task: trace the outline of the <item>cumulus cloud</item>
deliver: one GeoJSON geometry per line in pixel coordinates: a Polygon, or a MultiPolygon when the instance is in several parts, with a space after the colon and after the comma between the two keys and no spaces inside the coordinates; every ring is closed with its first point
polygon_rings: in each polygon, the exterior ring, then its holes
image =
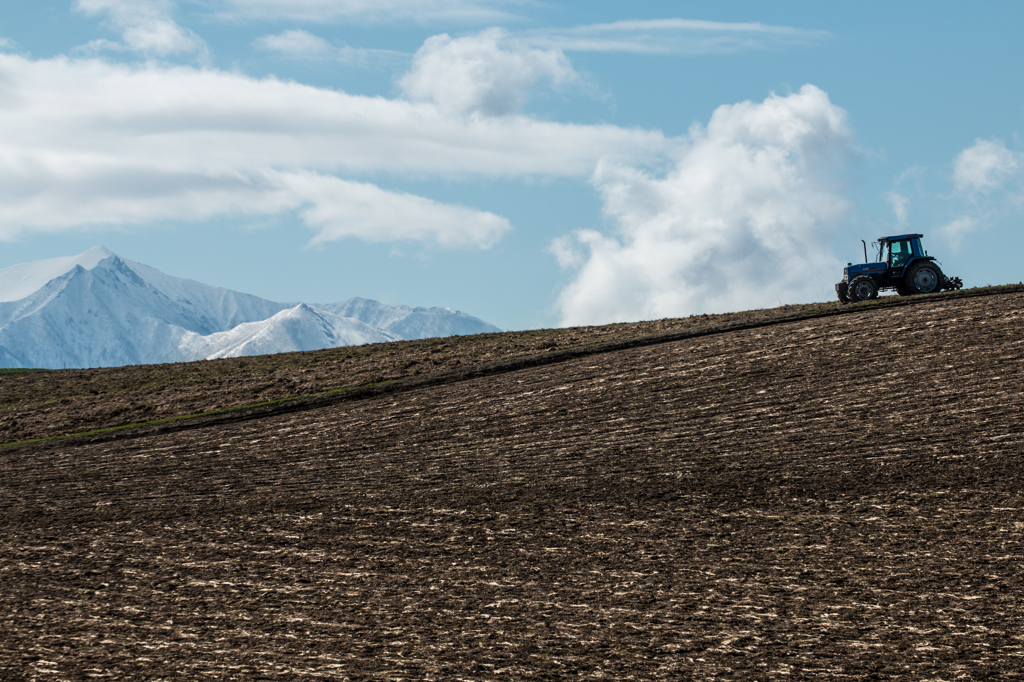
{"type": "Polygon", "coordinates": [[[555,241],[551,248],[562,265],[575,269],[574,280],[561,292],[556,305],[563,325],[593,324],[765,306],[816,299],[842,269],[826,245],[850,207],[843,193],[844,167],[855,151],[844,111],[830,102],[826,92],[807,84],[798,93],[718,107],[707,125],[691,128],[689,147],[664,178],[616,163],[601,163],[592,180],[603,196],[605,214],[617,229],[612,235],[587,230],[555,241]]]}
{"type": "Polygon", "coordinates": [[[821,41],[830,35],[825,31],[768,25],[757,22],[721,22],[674,18],[651,20],[634,20],[581,26],[564,29],[542,29],[525,32],[522,38],[536,45],[568,51],[601,52],[622,52],[646,54],[712,54],[733,53],[746,50],[803,45],[821,41]]]}
{"type": "Polygon", "coordinates": [[[205,52],[205,43],[194,32],[177,24],[171,15],[175,5],[169,0],[76,0],[75,9],[90,16],[104,16],[122,35],[123,45],[104,40],[92,41],[86,47],[91,50],[124,48],[150,55],[164,57],[176,54],[205,52]]]}
{"type": "Polygon", "coordinates": [[[415,55],[412,69],[397,82],[407,97],[414,102],[430,102],[448,114],[481,113],[488,115],[506,115],[519,109],[525,104],[531,87],[541,80],[546,80],[555,86],[578,82],[579,76],[563,53],[556,49],[543,50],[526,46],[514,40],[503,29],[489,29],[479,34],[455,39],[446,34],[437,35],[428,39],[415,55]]]}
{"type": "Polygon", "coordinates": [[[391,23],[396,21],[431,22],[439,20],[484,21],[496,21],[512,18],[503,8],[525,4],[524,0],[211,0],[208,4],[212,5],[221,17],[233,19],[266,20],[289,20],[316,23],[350,22],[391,23]]]}
{"type": "Polygon", "coordinates": [[[71,229],[87,225],[129,225],[204,218],[235,213],[255,215],[297,211],[322,240],[340,237],[414,239],[444,245],[488,246],[508,228],[503,218],[465,207],[444,205],[334,177],[361,173],[461,176],[589,176],[601,156],[640,165],[657,159],[674,145],[659,133],[606,126],[582,126],[544,122],[520,116],[455,119],[431,104],[360,96],[273,79],[255,79],[237,73],[162,64],[120,65],[97,59],[32,59],[0,53],[0,240],[28,231],[71,229]],[[326,188],[350,199],[357,208],[349,215],[326,188]],[[368,213],[375,205],[383,217],[375,222],[368,213]]]}
{"type": "Polygon", "coordinates": [[[973,145],[963,150],[954,160],[954,183],[958,190],[986,191],[996,188],[1005,178],[1018,170],[1021,166],[1017,155],[1007,149],[1002,142],[979,139],[973,145]]]}

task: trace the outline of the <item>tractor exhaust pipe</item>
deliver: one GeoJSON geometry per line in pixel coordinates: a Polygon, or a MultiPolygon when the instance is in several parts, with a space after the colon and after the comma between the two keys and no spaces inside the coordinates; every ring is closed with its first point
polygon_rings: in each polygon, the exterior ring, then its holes
{"type": "Polygon", "coordinates": [[[865,240],[861,239],[864,250],[864,263],[868,263],[867,253],[866,248],[866,244],[865,240]]]}

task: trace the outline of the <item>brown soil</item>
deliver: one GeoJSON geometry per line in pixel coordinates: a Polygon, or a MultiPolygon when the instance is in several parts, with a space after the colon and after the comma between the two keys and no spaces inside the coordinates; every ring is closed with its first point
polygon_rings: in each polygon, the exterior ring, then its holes
{"type": "Polygon", "coordinates": [[[1012,679],[1024,665],[1022,408],[1024,404],[1022,292],[979,298],[938,297],[915,304],[676,341],[255,420],[101,443],[52,442],[0,450],[0,678],[261,679],[1012,679]]]}

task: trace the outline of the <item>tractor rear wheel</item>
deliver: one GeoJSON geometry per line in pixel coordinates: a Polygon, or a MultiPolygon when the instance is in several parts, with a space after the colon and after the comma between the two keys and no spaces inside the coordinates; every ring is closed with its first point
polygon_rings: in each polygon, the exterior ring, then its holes
{"type": "Polygon", "coordinates": [[[847,291],[847,295],[850,301],[854,303],[862,301],[876,299],[878,291],[877,286],[872,278],[865,276],[860,276],[854,278],[849,284],[847,291]]]}
{"type": "Polygon", "coordinates": [[[921,262],[912,265],[904,280],[905,286],[911,293],[918,294],[926,294],[940,291],[942,281],[942,277],[937,267],[929,262],[921,262]]]}

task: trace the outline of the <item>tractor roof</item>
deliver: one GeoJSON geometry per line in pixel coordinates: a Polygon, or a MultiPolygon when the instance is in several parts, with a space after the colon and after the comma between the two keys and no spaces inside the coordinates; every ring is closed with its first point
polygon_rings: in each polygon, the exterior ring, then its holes
{"type": "Polygon", "coordinates": [[[904,235],[881,237],[877,240],[880,242],[887,242],[896,241],[914,238],[922,238],[924,234],[904,234],[904,235]]]}

